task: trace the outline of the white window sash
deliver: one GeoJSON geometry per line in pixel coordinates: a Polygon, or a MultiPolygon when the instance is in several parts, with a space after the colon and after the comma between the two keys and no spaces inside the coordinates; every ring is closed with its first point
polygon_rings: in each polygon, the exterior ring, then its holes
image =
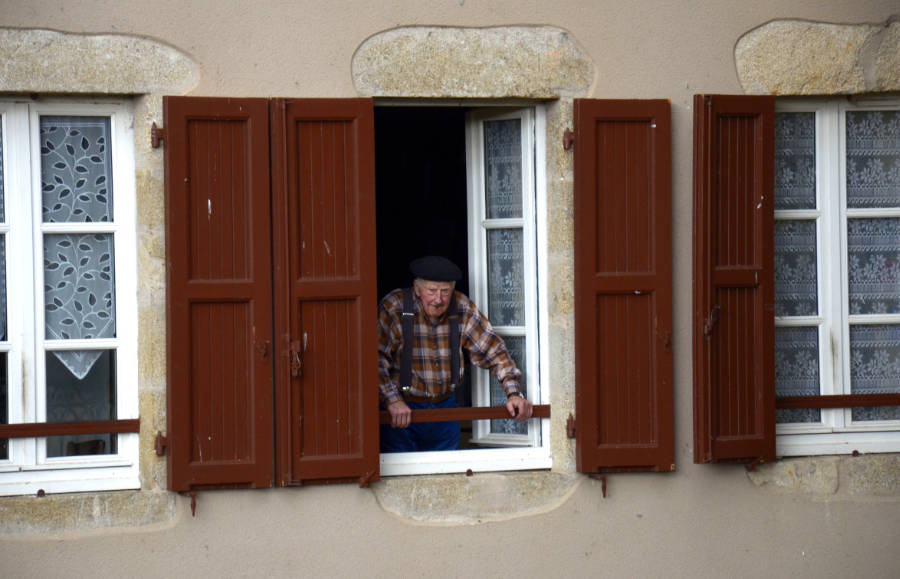
{"type": "MultiPolygon", "coordinates": [[[[129,102],[109,99],[89,104],[59,101],[28,103],[0,103],[0,111],[13,111],[15,119],[4,113],[4,138],[14,133],[10,148],[4,145],[5,177],[14,183],[7,183],[7,219],[13,223],[8,241],[7,274],[10,307],[9,322],[10,423],[42,422],[46,419],[45,358],[50,351],[82,349],[107,349],[116,351],[116,415],[119,420],[138,418],[136,196],[135,191],[133,118],[129,102]],[[39,125],[40,117],[46,115],[78,116],[108,116],[111,122],[113,213],[111,222],[42,224],[39,125]],[[113,234],[114,251],[116,338],[90,340],[45,340],[43,297],[43,236],[48,233],[96,233],[113,234]],[[9,284],[9,279],[28,280],[24,283],[9,284]],[[21,371],[24,364],[29,369],[24,377],[21,371]],[[16,124],[11,133],[7,128],[10,123],[16,124]]],[[[46,492],[67,492],[139,488],[139,436],[135,433],[117,434],[117,455],[46,457],[46,437],[10,439],[10,461],[0,461],[0,495],[32,493],[39,487],[46,492]]]]}
{"type": "MultiPolygon", "coordinates": [[[[495,326],[501,336],[529,333],[527,363],[529,399],[534,404],[550,404],[548,354],[546,347],[541,347],[540,337],[547,335],[546,262],[546,242],[547,238],[545,169],[546,149],[544,136],[546,132],[546,114],[542,105],[531,109],[505,110],[497,109],[484,111],[478,120],[467,123],[467,151],[469,188],[470,296],[484,311],[487,303],[487,281],[483,248],[486,228],[515,220],[491,220],[484,226],[473,219],[471,208],[477,202],[479,215],[484,215],[483,192],[473,197],[472,182],[483,179],[483,148],[475,149],[470,139],[481,130],[469,131],[471,123],[519,115],[528,114],[528,139],[523,141],[523,157],[527,157],[528,168],[522,176],[532,183],[523,195],[529,205],[522,218],[515,223],[524,226],[527,220],[531,231],[524,237],[528,252],[525,259],[525,277],[529,303],[526,307],[526,327],[495,326]],[[480,160],[473,164],[473,153],[477,149],[480,160]],[[470,268],[474,263],[481,263],[476,272],[470,268]],[[479,243],[477,251],[473,249],[473,238],[479,243]]],[[[435,452],[381,453],[380,458],[380,472],[384,476],[455,473],[468,471],[479,472],[544,469],[552,467],[549,420],[534,419],[529,422],[529,435],[511,435],[494,434],[480,440],[506,446],[502,448],[483,448],[435,452]]],[[[473,385],[474,402],[488,404],[487,382],[478,392],[473,385]]],[[[488,421],[473,421],[473,430],[489,431],[488,421]]]]}
{"type": "MultiPolygon", "coordinates": [[[[819,316],[776,318],[776,327],[819,326],[820,394],[850,394],[850,354],[849,331],[852,324],[900,323],[900,314],[854,316],[849,314],[849,285],[847,219],[862,217],[900,217],[900,209],[848,209],[846,189],[846,111],[897,107],[900,103],[880,100],[866,105],[817,100],[777,102],[777,112],[816,112],[816,157],[817,211],[775,211],[775,219],[815,219],[818,223],[819,316]]],[[[900,421],[871,421],[851,423],[852,409],[821,409],[821,422],[816,424],[777,424],[776,452],[780,455],[808,455],[842,453],[858,450],[862,452],[897,451],[900,447],[900,421]]]]}

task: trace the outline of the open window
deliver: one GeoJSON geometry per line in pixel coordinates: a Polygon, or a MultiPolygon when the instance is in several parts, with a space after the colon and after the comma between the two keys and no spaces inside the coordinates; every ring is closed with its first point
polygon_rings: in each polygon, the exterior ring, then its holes
{"type": "MultiPolygon", "coordinates": [[[[546,270],[544,107],[378,106],[368,99],[249,99],[168,97],[164,98],[166,163],[168,432],[158,443],[167,450],[170,490],[303,484],[318,481],[372,481],[384,475],[550,468],[546,270]],[[411,282],[408,263],[423,254],[443,254],[458,263],[467,275],[456,287],[474,297],[508,341],[526,377],[527,396],[541,408],[524,429],[511,428],[487,377],[475,374],[471,386],[458,388],[461,410],[486,423],[472,426],[461,450],[378,455],[377,298],[411,282]]],[[[673,470],[669,106],[667,101],[577,101],[576,106],[576,192],[577,442],[580,471],[673,470]]]]}
{"type": "MultiPolygon", "coordinates": [[[[397,287],[408,287],[412,281],[407,266],[412,259],[429,254],[443,255],[455,261],[467,274],[456,287],[471,297],[505,341],[523,374],[523,391],[534,404],[547,404],[549,396],[541,381],[541,317],[539,308],[543,279],[539,270],[539,214],[537,208],[543,197],[543,183],[535,169],[543,163],[543,107],[500,107],[376,106],[376,152],[378,204],[379,297],[397,287]]],[[[550,467],[548,421],[536,419],[521,424],[509,419],[464,421],[460,451],[383,454],[381,458],[381,474],[405,474],[475,470],[506,470],[550,467]]],[[[498,407],[506,401],[502,389],[488,372],[468,364],[466,374],[469,380],[457,389],[457,402],[462,407],[498,407]]]]}

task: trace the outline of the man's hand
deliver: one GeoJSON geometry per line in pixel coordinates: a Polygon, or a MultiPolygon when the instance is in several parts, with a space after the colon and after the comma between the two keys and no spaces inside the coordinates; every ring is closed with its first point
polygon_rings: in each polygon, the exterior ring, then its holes
{"type": "Polygon", "coordinates": [[[510,414],[516,421],[523,422],[531,418],[533,413],[533,405],[527,400],[520,396],[511,396],[506,403],[506,407],[510,414]]]}
{"type": "Polygon", "coordinates": [[[391,425],[395,428],[407,428],[411,422],[411,410],[404,401],[400,400],[392,403],[388,405],[387,409],[391,417],[391,425]]]}

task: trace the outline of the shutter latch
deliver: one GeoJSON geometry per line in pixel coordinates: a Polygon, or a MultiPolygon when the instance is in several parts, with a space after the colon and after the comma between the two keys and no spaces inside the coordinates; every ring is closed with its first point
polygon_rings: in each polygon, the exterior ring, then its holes
{"type": "Polygon", "coordinates": [[[290,345],[290,359],[291,377],[300,377],[302,374],[302,357],[307,348],[307,333],[304,331],[302,343],[298,340],[292,341],[290,345]]]}
{"type": "Polygon", "coordinates": [[[566,428],[567,438],[572,439],[576,437],[576,424],[574,416],[570,413],[567,419],[566,424],[566,428]]]}
{"type": "Polygon", "coordinates": [[[721,308],[721,306],[717,304],[712,309],[709,316],[704,324],[703,332],[704,336],[708,337],[712,332],[719,319],[719,315],[721,308]]]}

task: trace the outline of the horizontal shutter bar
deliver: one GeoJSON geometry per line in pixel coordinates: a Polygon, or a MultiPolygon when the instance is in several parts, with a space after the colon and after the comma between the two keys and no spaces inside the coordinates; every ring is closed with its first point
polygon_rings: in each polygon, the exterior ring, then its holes
{"type": "MultiPolygon", "coordinates": [[[[474,408],[466,407],[464,408],[432,409],[413,410],[411,416],[411,422],[416,423],[461,421],[491,419],[507,419],[511,418],[505,407],[480,407],[474,408]]],[[[533,405],[533,418],[550,418],[550,405],[533,405]]],[[[390,424],[390,414],[386,411],[381,411],[380,416],[380,424],[390,424]]]]}
{"type": "Polygon", "coordinates": [[[900,406],[900,393],[895,394],[871,394],[837,395],[800,396],[776,398],[776,408],[781,409],[824,408],[865,407],[890,406],[900,406]]]}
{"type": "Polygon", "coordinates": [[[42,437],[66,435],[101,434],[122,433],[137,433],[140,429],[140,419],[127,419],[123,420],[81,422],[59,423],[28,423],[22,424],[0,425],[0,439],[7,438],[21,438],[42,437]]]}

